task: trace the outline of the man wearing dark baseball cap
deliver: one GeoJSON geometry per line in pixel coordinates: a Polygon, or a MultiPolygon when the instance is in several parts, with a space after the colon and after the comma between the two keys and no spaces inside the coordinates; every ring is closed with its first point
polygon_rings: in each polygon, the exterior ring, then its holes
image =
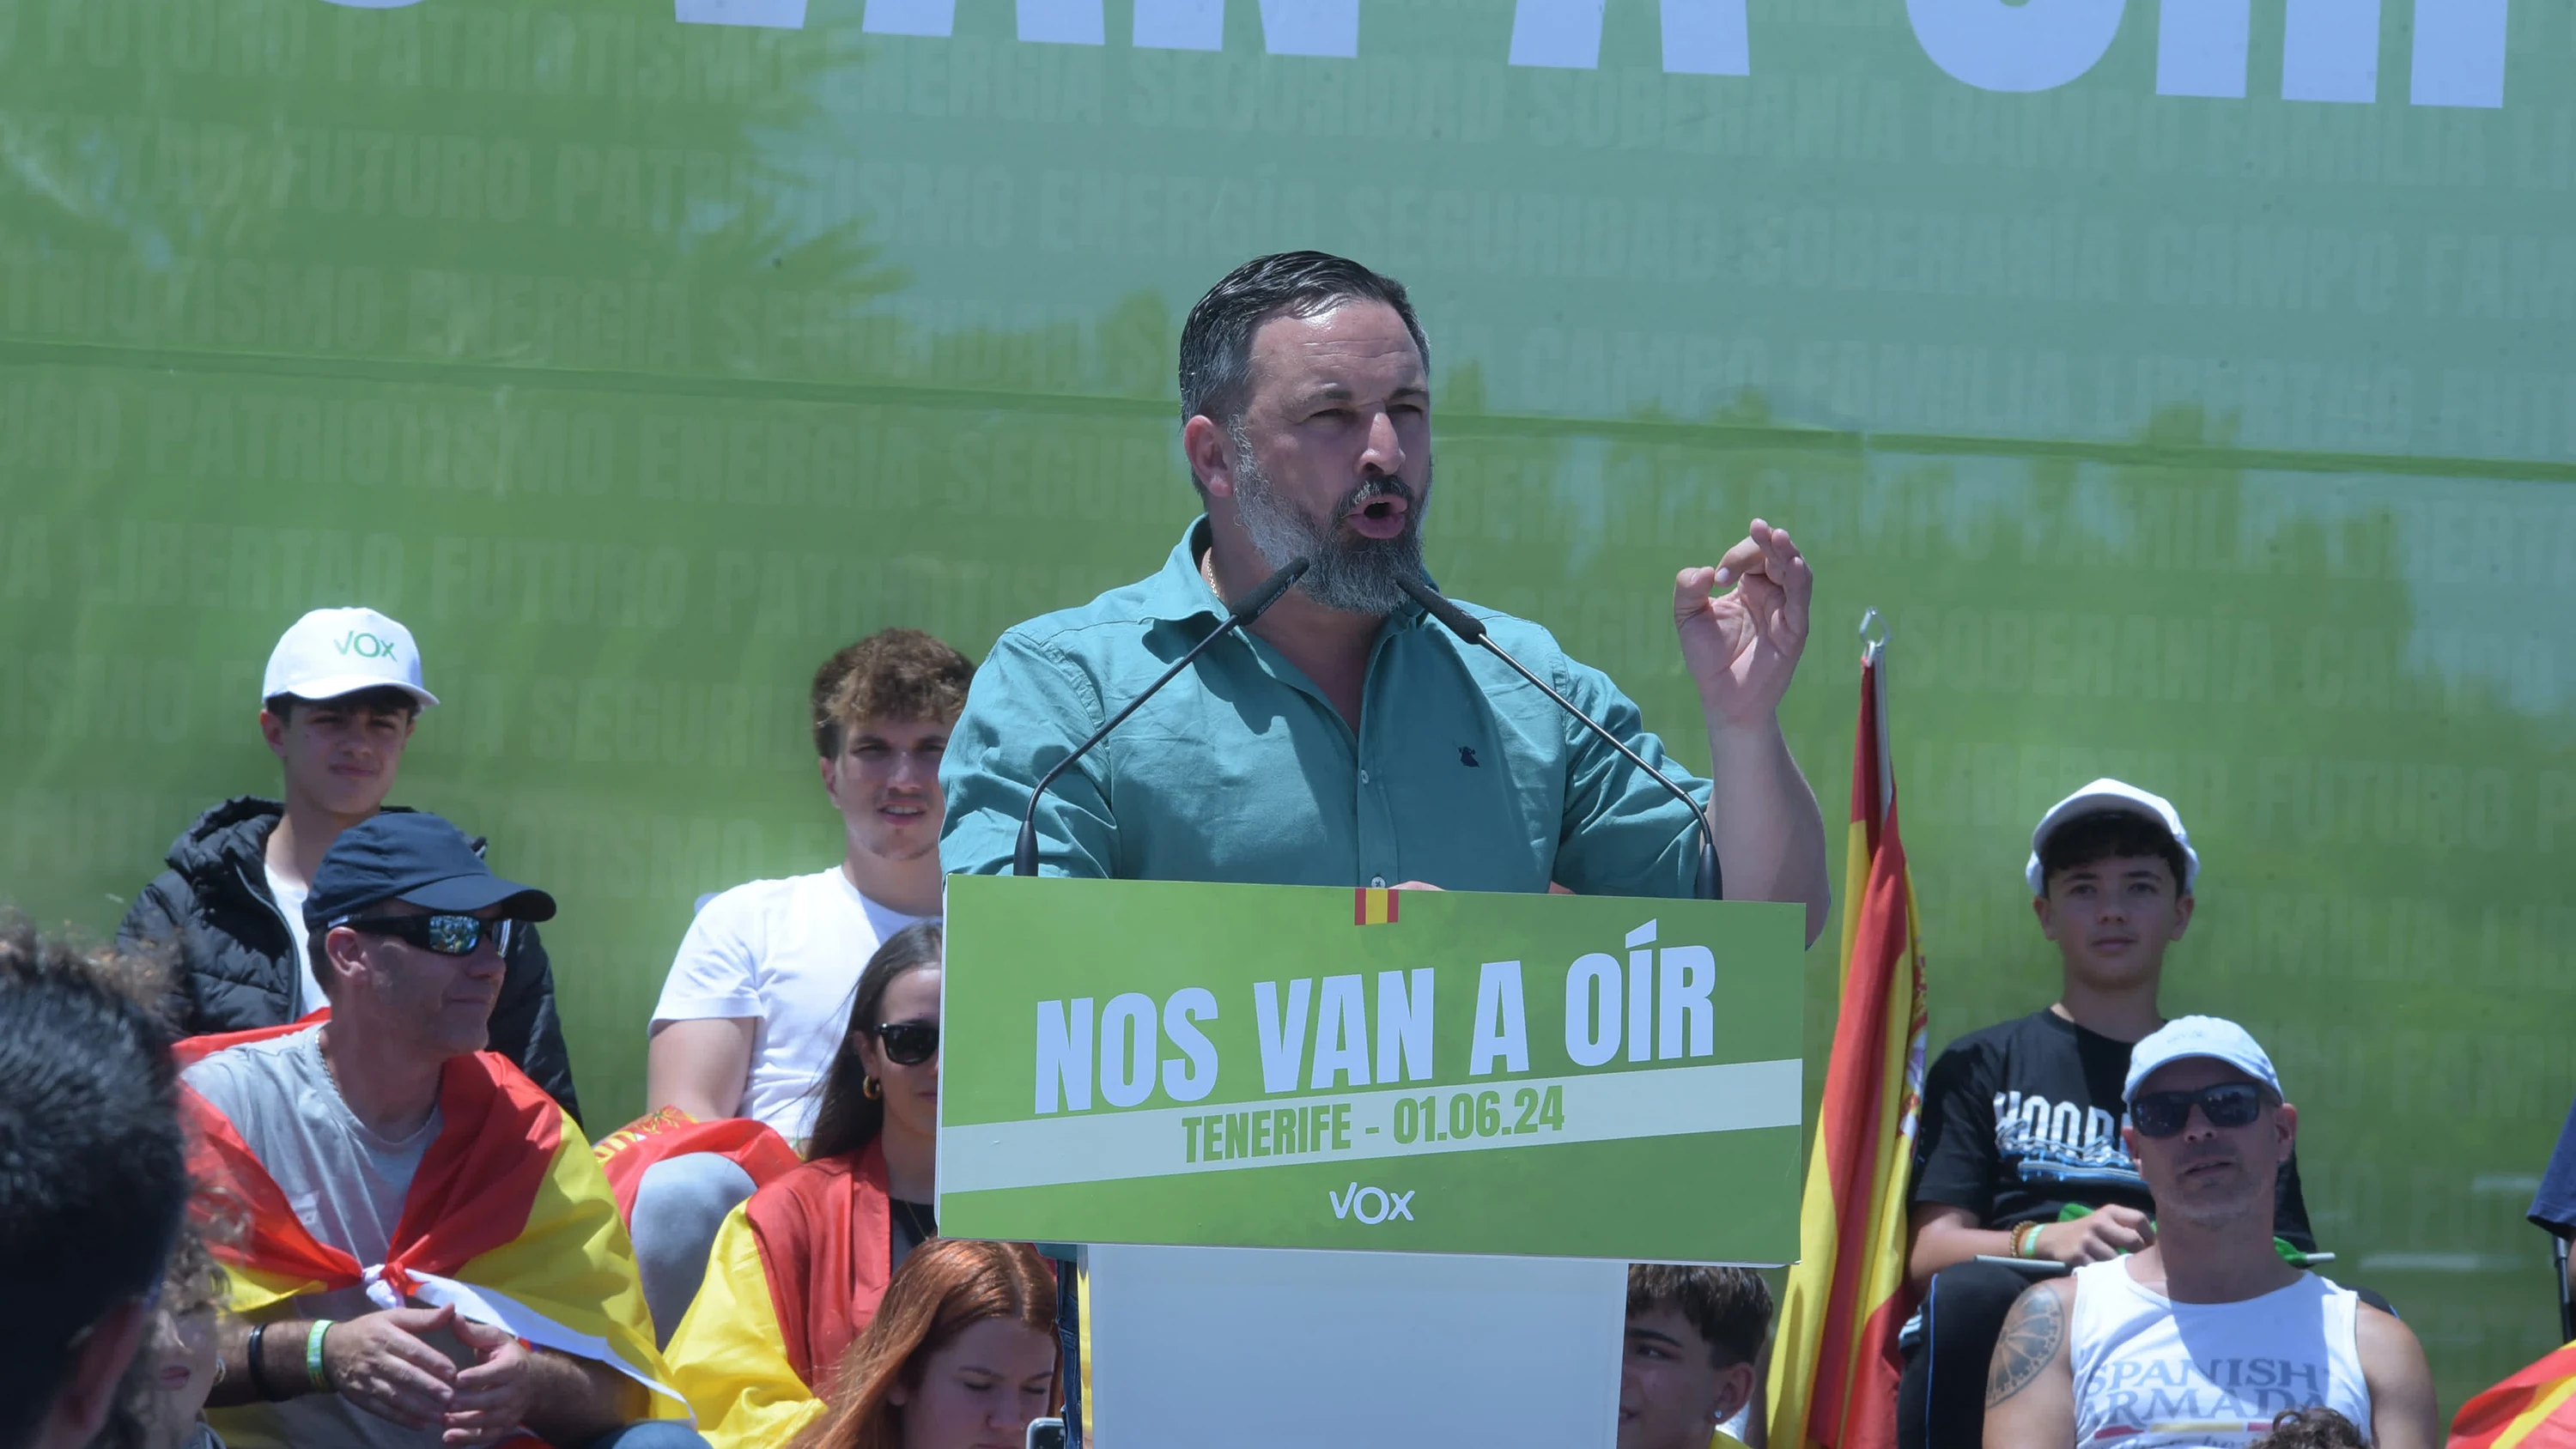
{"type": "Polygon", "coordinates": [[[235,1442],[387,1446],[492,1443],[526,1431],[554,1445],[635,1448],[703,1443],[682,1426],[629,1421],[686,1414],[669,1390],[613,1195],[572,1119],[503,1055],[484,1050],[510,932],[556,912],[547,892],[496,876],[453,824],[427,813],[382,813],[345,829],[321,860],[303,909],[327,1012],[286,1026],[183,1043],[183,1112],[211,1151],[200,1191],[210,1211],[250,1214],[250,1228],[219,1253],[233,1269],[214,1426],[235,1442]]]}
{"type": "MultiPolygon", "coordinates": [[[[275,1027],[307,1016],[327,1003],[305,926],[305,905],[322,860],[343,830],[372,817],[405,809],[387,804],[418,722],[440,700],[425,687],[420,651],[405,625],[371,608],[317,608],[298,619],[276,643],[261,680],[258,728],[280,767],[278,798],[241,795],[212,806],[171,843],[162,872],[138,892],[118,930],[119,944],[167,951],[178,971],[183,1030],[196,1035],[275,1027]]],[[[508,936],[502,993],[490,1019],[491,1048],[508,1056],[578,1119],[581,1112],[557,1013],[550,963],[537,930],[524,926],[508,936]]]]}

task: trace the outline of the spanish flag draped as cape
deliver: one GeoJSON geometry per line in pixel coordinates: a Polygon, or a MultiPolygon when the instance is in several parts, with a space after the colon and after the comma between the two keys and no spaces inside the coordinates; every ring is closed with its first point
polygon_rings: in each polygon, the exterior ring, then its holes
{"type": "Polygon", "coordinates": [[[2545,1356],[2465,1403],[2453,1423],[2447,1449],[2576,1449],[2576,1342],[2545,1356]]]}
{"type": "Polygon", "coordinates": [[[719,1229],[700,1290],[667,1347],[674,1382],[685,1395],[712,1449],[765,1449],[786,1443],[824,1411],[829,1377],[849,1345],[872,1319],[891,1277],[890,1202],[882,1142],[873,1140],[857,1153],[809,1162],[770,1183],[732,1211],[719,1229]]]}
{"type": "MultiPolygon", "coordinates": [[[[627,1234],[593,1152],[557,1104],[505,1057],[488,1051],[451,1059],[443,1068],[439,1097],[443,1125],[422,1156],[383,1264],[364,1264],[314,1238],[232,1122],[204,1096],[183,1087],[180,1095],[199,1219],[223,1225],[209,1243],[227,1272],[230,1311],[251,1318],[267,1317],[293,1297],[363,1285],[370,1299],[383,1307],[454,1305],[459,1316],[503,1328],[529,1343],[605,1364],[652,1390],[654,1418],[686,1418],[686,1404],[666,1382],[627,1234]]],[[[319,1027],[326,1012],[284,1026],[189,1039],[175,1049],[181,1069],[229,1048],[319,1027]]]]}
{"type": "Polygon", "coordinates": [[[1770,1443],[1778,1449],[1887,1449],[1895,1443],[1898,1330],[1914,1306],[1906,1281],[1907,1193],[1924,1066],[1926,1012],[1915,905],[1898,828],[1896,794],[1885,726],[1883,659],[1874,647],[1863,665],[1845,885],[1844,969],[1838,1018],[1804,1195],[1800,1261],[1792,1270],[1781,1309],[1770,1379],[1770,1443]]]}

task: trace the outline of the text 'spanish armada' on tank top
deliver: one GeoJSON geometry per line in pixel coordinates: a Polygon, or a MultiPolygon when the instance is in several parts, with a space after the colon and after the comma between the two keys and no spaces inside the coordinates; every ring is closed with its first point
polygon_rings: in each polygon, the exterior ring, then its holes
{"type": "Polygon", "coordinates": [[[2240,1449],[2265,1433],[2278,1412],[2321,1405],[2342,1413],[2368,1436],[2370,1403],[2356,1342],[2357,1296],[2312,1273],[2262,1297],[2226,1304],[2179,1303],[2135,1281],[2127,1257],[2078,1267],[2069,1342],[2077,1423],[2076,1449],[2240,1449]]]}

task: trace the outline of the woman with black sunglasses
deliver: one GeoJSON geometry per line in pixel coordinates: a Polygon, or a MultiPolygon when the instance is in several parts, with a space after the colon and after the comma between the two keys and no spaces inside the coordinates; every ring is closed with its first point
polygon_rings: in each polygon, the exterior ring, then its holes
{"type": "Polygon", "coordinates": [[[933,1214],[942,928],[926,921],[889,936],[860,975],[841,1045],[824,1079],[806,1163],[762,1188],[729,1215],[717,1234],[702,1286],[664,1354],[713,1449],[779,1445],[823,1413],[833,1367],[872,1318],[894,1270],[911,1251],[938,1234],[933,1214]]]}

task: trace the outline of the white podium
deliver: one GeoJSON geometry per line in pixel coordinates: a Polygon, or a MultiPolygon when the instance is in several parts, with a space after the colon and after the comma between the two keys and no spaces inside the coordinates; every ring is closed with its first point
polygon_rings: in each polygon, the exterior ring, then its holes
{"type": "Polygon", "coordinates": [[[1415,1449],[1451,1445],[1481,1449],[1609,1449],[1614,1444],[1625,1307],[1626,1265],[1607,1261],[1249,1249],[1091,1246],[1083,1315],[1091,1356],[1087,1444],[1103,1449],[1415,1449]]]}

